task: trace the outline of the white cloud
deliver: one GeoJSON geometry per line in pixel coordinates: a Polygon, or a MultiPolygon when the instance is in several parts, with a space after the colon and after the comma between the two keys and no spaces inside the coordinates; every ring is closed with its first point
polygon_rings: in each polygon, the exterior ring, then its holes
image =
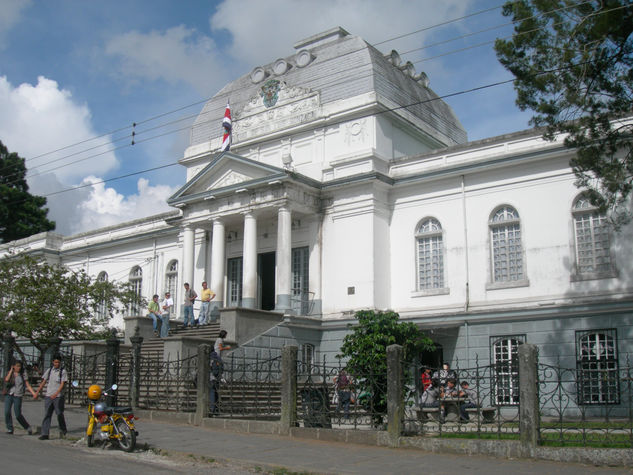
{"type": "Polygon", "coordinates": [[[112,38],[106,43],[105,54],[121,57],[120,72],[128,78],[134,79],[163,80],[173,84],[184,82],[191,85],[201,94],[208,95],[226,82],[227,78],[221,66],[221,58],[218,54],[218,49],[213,39],[198,32],[180,25],[164,31],[154,31],[147,33],[133,31],[112,38]]]}
{"type": "Polygon", "coordinates": [[[6,33],[18,23],[20,19],[23,10],[30,6],[32,0],[0,0],[0,49],[5,48],[4,41],[6,33]]]}
{"type": "Polygon", "coordinates": [[[107,150],[110,146],[92,150],[86,153],[68,156],[102,143],[108,143],[108,137],[37,158],[31,158],[98,135],[91,126],[91,115],[88,106],[74,102],[71,92],[59,88],[57,82],[40,76],[36,85],[24,83],[14,88],[5,76],[0,76],[0,139],[12,151],[27,159],[27,166],[30,175],[51,172],[63,182],[83,179],[87,170],[94,174],[102,174],[117,167],[118,163],[114,153],[108,152],[93,158],[78,160],[107,150]]]}
{"type": "MultiPolygon", "coordinates": [[[[272,61],[278,57],[290,55],[293,44],[300,39],[340,25],[354,35],[360,36],[371,43],[384,40],[463,15],[471,2],[463,0],[447,0],[440,2],[436,0],[415,1],[405,0],[393,0],[389,2],[378,0],[302,0],[290,2],[286,0],[225,0],[217,9],[210,21],[212,30],[226,30],[232,35],[233,41],[230,47],[230,55],[254,67],[272,61]],[[275,25],[275,32],[271,35],[271,25],[275,25]]],[[[397,46],[397,50],[412,45],[420,46],[423,42],[424,33],[378,47],[386,52],[397,46]]]]}
{"type": "Polygon", "coordinates": [[[79,217],[70,230],[75,233],[117,224],[122,222],[149,216],[171,210],[166,201],[178,188],[165,185],[151,186],[146,178],[140,178],[137,183],[138,193],[127,196],[122,195],[112,188],[106,187],[97,177],[89,176],[84,179],[83,183],[92,185],[89,189],[89,197],[78,206],[79,217]]]}

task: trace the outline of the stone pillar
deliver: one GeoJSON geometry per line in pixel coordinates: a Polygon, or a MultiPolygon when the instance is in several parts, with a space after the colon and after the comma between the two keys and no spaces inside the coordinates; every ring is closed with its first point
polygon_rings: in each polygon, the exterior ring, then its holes
{"type": "Polygon", "coordinates": [[[130,392],[130,404],[133,408],[137,408],[139,403],[140,385],[140,371],[141,349],[144,338],[140,335],[138,326],[136,326],[134,335],[130,339],[132,346],[131,371],[130,392]]]}
{"type": "Polygon", "coordinates": [[[197,388],[196,411],[194,419],[194,425],[200,425],[203,418],[207,417],[210,407],[209,381],[210,363],[210,357],[211,347],[207,344],[202,344],[198,346],[197,373],[197,388]]]}
{"type": "MultiPolygon", "coordinates": [[[[192,289],[194,286],[194,281],[193,283],[194,275],[194,229],[189,226],[185,226],[183,230],[183,274],[182,272],[183,282],[180,284],[189,283],[192,289]]],[[[178,303],[174,302],[175,306],[178,303]]]]}
{"type": "Polygon", "coordinates": [[[390,345],[387,348],[387,402],[389,442],[392,447],[397,447],[403,428],[404,409],[403,392],[403,373],[401,365],[401,361],[403,352],[403,347],[399,345],[390,345]]]}
{"type": "Polygon", "coordinates": [[[275,310],[285,312],[291,308],[291,287],[292,283],[291,262],[292,251],[291,246],[291,212],[288,207],[282,206],[278,211],[278,225],[277,238],[276,261],[276,305],[275,310]]]}
{"type": "Polygon", "coordinates": [[[210,308],[210,315],[213,320],[217,320],[219,316],[219,308],[223,308],[224,288],[225,264],[225,228],[224,223],[220,220],[213,220],[213,226],[211,260],[211,275],[210,288],[217,296],[211,301],[210,308]]]}
{"type": "Polygon", "coordinates": [[[282,376],[280,432],[283,435],[288,435],[291,429],[297,425],[297,360],[298,346],[284,346],[282,349],[282,376]]]}
{"type": "Polygon", "coordinates": [[[254,215],[250,211],[244,215],[243,263],[242,300],[242,307],[249,308],[256,308],[257,300],[257,221],[254,215]]]}
{"type": "Polygon", "coordinates": [[[540,421],[540,412],[537,388],[538,380],[538,357],[537,346],[530,344],[521,344],[518,349],[519,370],[520,434],[522,456],[527,457],[533,457],[538,445],[540,421]]]}
{"type": "Polygon", "coordinates": [[[106,403],[110,406],[116,406],[116,391],[109,391],[113,384],[117,383],[117,377],[119,354],[119,349],[120,343],[114,330],[110,336],[106,341],[106,357],[105,380],[105,390],[112,393],[106,399],[106,403]]]}

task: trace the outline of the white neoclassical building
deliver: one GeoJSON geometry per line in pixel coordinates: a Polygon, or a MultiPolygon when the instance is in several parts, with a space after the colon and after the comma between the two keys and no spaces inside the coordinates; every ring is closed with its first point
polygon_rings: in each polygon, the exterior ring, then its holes
{"type": "MultiPolygon", "coordinates": [[[[572,153],[559,142],[546,142],[533,129],[470,143],[455,113],[431,90],[425,73],[416,74],[410,63],[402,64],[396,51],[386,55],[339,27],[296,43],[294,54],[262,66],[226,85],[201,111],[191,130],[191,142],[179,162],[187,171],[187,181],[168,201],[175,211],[68,237],[47,233],[5,245],[45,254],[71,267],[82,267],[95,277],[133,281],[144,298],[170,290],[180,306],[182,284],[187,281],[199,292],[203,279],[217,295],[215,311],[244,348],[277,349],[287,343],[299,344],[303,358],[333,360],[356,310],[363,309],[391,309],[425,329],[439,346],[426,362],[501,363],[509,361],[523,341],[538,345],[541,357],[555,359],[568,367],[589,363],[598,368],[616,368],[631,353],[633,341],[633,257],[630,226],[614,233],[576,187],[569,162],[572,153]],[[219,153],[222,131],[220,123],[228,100],[233,112],[233,144],[230,152],[219,153]]],[[[595,397],[612,397],[598,387],[595,397]]]]}

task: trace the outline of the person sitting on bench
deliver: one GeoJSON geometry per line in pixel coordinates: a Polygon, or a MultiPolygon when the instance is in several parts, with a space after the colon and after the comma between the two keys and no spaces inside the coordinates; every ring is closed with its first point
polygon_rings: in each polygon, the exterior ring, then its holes
{"type": "Polygon", "coordinates": [[[459,396],[467,399],[460,406],[460,420],[465,421],[469,421],[469,416],[466,409],[478,407],[477,403],[478,397],[477,393],[474,389],[470,389],[468,381],[461,381],[461,389],[459,392],[459,396]]]}

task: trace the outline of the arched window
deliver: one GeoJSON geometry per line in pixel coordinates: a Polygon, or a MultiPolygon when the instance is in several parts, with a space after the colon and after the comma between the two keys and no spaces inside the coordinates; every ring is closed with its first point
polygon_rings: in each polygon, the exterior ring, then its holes
{"type": "Polygon", "coordinates": [[[587,196],[583,194],[576,199],[572,211],[574,223],[576,262],[577,271],[578,275],[596,274],[609,275],[613,273],[613,269],[610,251],[610,232],[606,216],[598,211],[590,202],[587,196]]]}
{"type": "MultiPolygon", "coordinates": [[[[96,315],[99,318],[105,318],[107,315],[107,307],[105,301],[97,302],[96,315]]],[[[104,270],[98,274],[97,279],[98,282],[108,282],[108,275],[104,270]]]]}
{"type": "Polygon", "coordinates": [[[444,278],[444,263],[443,232],[439,221],[433,218],[426,218],[421,221],[416,230],[417,260],[417,286],[418,290],[434,289],[440,289],[445,287],[444,278]]]}
{"type": "Polygon", "coordinates": [[[618,369],[617,334],[615,329],[602,330],[580,331],[576,333],[576,353],[578,377],[578,394],[579,404],[620,404],[618,369]]]}
{"type": "Polygon", "coordinates": [[[515,405],[519,403],[519,383],[518,360],[518,348],[525,340],[525,336],[506,336],[504,337],[493,337],[491,348],[492,360],[494,371],[494,380],[492,400],[498,405],[515,405]]]}
{"type": "MultiPolygon", "coordinates": [[[[142,296],[142,270],[140,266],[135,266],[131,271],[129,277],[129,281],[136,296],[140,300],[142,296]]],[[[136,302],[130,305],[130,311],[131,315],[139,315],[140,311],[140,306],[138,302],[136,302]]]]}
{"type": "Polygon", "coordinates": [[[168,263],[165,274],[165,279],[164,292],[170,292],[174,305],[171,309],[171,313],[173,313],[177,302],[178,282],[178,260],[172,260],[168,263]]]}
{"type": "Polygon", "coordinates": [[[521,231],[519,214],[514,208],[504,205],[496,210],[491,217],[489,224],[490,230],[490,234],[492,265],[492,279],[494,283],[520,281],[525,279],[524,273],[523,252],[521,238],[521,231]]]}

